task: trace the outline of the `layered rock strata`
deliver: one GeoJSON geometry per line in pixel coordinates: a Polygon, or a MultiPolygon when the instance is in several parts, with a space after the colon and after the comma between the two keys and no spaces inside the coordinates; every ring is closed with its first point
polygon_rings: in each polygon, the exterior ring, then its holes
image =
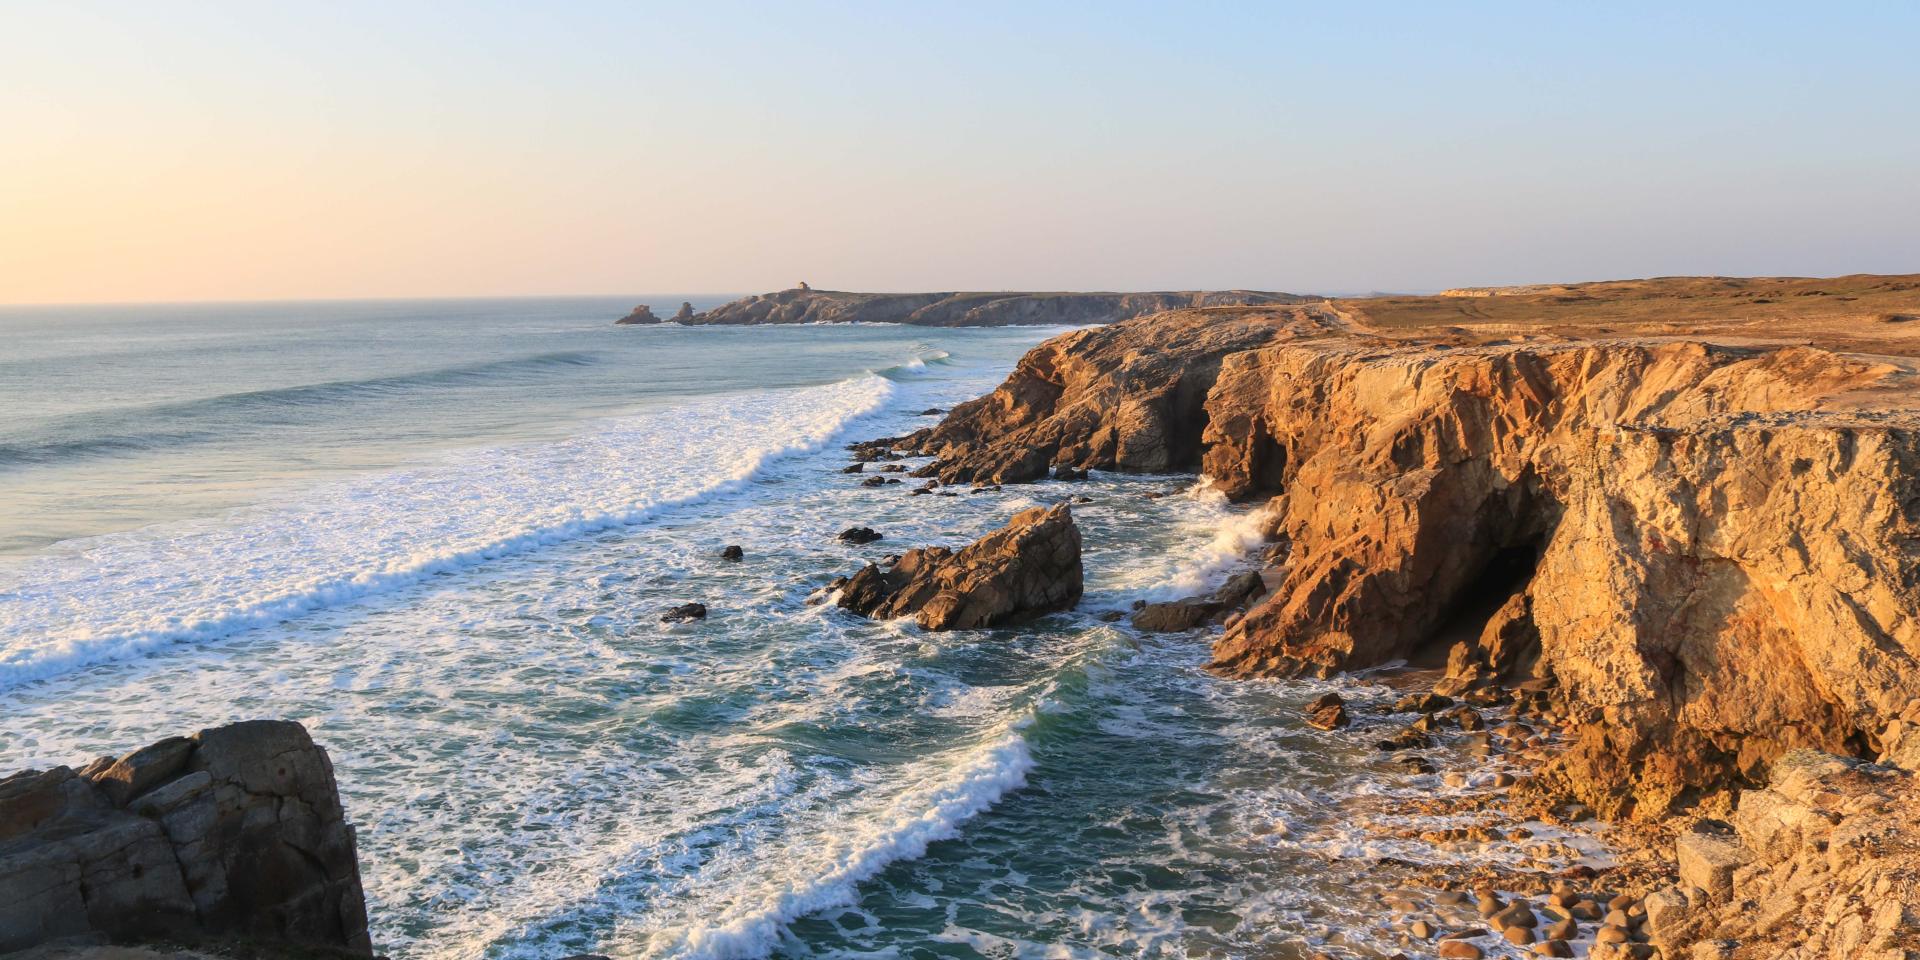
{"type": "Polygon", "coordinates": [[[937,546],[909,550],[885,570],[870,564],[853,576],[842,590],[839,606],[859,614],[884,620],[912,615],[921,627],[932,630],[972,629],[1016,623],[1074,607],[1082,593],[1081,539],[1067,504],[1049,508],[1036,507],[1016,514],[1006,526],[957,551],[937,546]]]}
{"type": "Polygon", "coordinates": [[[934,326],[1075,325],[1108,323],[1179,308],[1290,303],[1307,299],[1290,294],[1243,290],[1128,293],[946,292],[893,294],[814,290],[805,286],[743,298],[695,315],[687,306],[674,319],[682,323],[727,325],[871,322],[934,326]]]}
{"type": "Polygon", "coordinates": [[[371,952],[352,829],[345,820],[328,758],[298,723],[251,720],[164,740],[119,758],[103,757],[77,771],[67,767],[17,773],[0,780],[0,954],[63,938],[94,936],[120,941],[226,939],[318,946],[369,956],[371,952]]]}

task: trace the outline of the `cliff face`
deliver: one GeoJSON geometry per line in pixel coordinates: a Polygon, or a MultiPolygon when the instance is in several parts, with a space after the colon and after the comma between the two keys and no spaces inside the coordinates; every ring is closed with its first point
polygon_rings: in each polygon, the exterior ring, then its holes
{"type": "Polygon", "coordinates": [[[1003,385],[985,397],[957,405],[939,425],[899,439],[897,446],[940,458],[937,467],[927,473],[947,482],[1026,482],[1043,477],[1053,466],[1159,472],[1192,468],[1199,462],[1206,398],[1224,358],[1281,339],[1325,333],[1327,318],[1310,307],[1275,310],[1208,309],[1138,319],[1055,337],[1025,355],[1003,385]]]}
{"type": "Polygon", "coordinates": [[[1279,588],[1216,644],[1215,666],[1234,675],[1335,671],[1442,654],[1455,643],[1466,663],[1494,610],[1518,598],[1540,649],[1532,672],[1555,679],[1570,701],[1597,712],[1562,763],[1567,782],[1604,813],[1621,814],[1640,802],[1659,813],[1694,789],[1752,781],[1788,747],[1875,751],[1902,747],[1912,691],[1920,686],[1920,420],[1904,402],[1916,385],[1911,370],[1804,348],[1758,349],[1676,342],[1373,351],[1343,346],[1280,346],[1228,359],[1212,397],[1206,471],[1238,496],[1283,491],[1276,531],[1292,548],[1279,588]]]}
{"type": "Polygon", "coordinates": [[[903,442],[937,456],[943,480],[1034,480],[1052,463],[1154,472],[1194,463],[1236,499],[1275,497],[1273,535],[1287,544],[1286,559],[1266,575],[1277,587],[1218,641],[1214,667],[1233,676],[1327,673],[1407,659],[1452,663],[1460,681],[1549,677],[1581,724],[1550,778],[1606,815],[1656,815],[1704,791],[1761,780],[1768,762],[1795,746],[1920,762],[1920,623],[1920,383],[1909,360],[1848,355],[1805,346],[1650,337],[1595,340],[1565,330],[1514,343],[1450,329],[1428,336],[1353,326],[1341,310],[1310,308],[1168,314],[1059,338],[1034,350],[1000,389],[903,442]]]}
{"type": "Polygon", "coordinates": [[[803,287],[744,298],[678,321],[699,324],[763,324],[877,322],[938,326],[1075,325],[1107,323],[1178,308],[1300,302],[1303,298],[1288,294],[1253,291],[1209,291],[1129,293],[1041,293],[1013,292],[884,294],[813,290],[803,287]]]}
{"type": "Polygon", "coordinates": [[[121,940],[224,938],[315,945],[371,955],[352,829],[345,822],[329,760],[297,723],[254,720],[164,740],[117,759],[103,758],[78,771],[66,767],[20,772],[0,780],[0,954],[63,937],[98,935],[121,940]]]}

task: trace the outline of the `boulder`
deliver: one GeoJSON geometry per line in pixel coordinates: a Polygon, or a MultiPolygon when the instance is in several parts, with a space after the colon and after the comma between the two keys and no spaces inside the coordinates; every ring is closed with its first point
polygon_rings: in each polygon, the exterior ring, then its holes
{"type": "Polygon", "coordinates": [[[733,562],[741,562],[744,558],[744,553],[743,548],[738,545],[726,545],[721,551],[720,556],[722,560],[733,562]]]}
{"type": "Polygon", "coordinates": [[[871,564],[852,577],[842,593],[839,605],[860,615],[885,619],[911,615],[926,630],[970,629],[1014,623],[1074,607],[1082,592],[1081,539],[1067,504],[1051,508],[1034,508],[1018,513],[1004,527],[959,550],[936,547],[909,550],[886,570],[871,564]]]}
{"type": "Polygon", "coordinates": [[[703,603],[691,602],[674,607],[662,614],[660,621],[670,623],[687,622],[704,619],[708,613],[708,609],[703,603]]]}
{"type": "Polygon", "coordinates": [[[843,542],[858,545],[864,545],[883,539],[883,535],[868,527],[851,527],[838,534],[837,539],[843,542]]]}
{"type": "Polygon", "coordinates": [[[1349,718],[1344,708],[1344,701],[1337,693],[1327,693],[1310,702],[1304,710],[1305,720],[1308,725],[1320,730],[1330,730],[1348,726],[1349,718]]]}
{"type": "Polygon", "coordinates": [[[330,761],[299,724],[282,721],[247,721],[158,742],[106,764],[92,764],[85,776],[67,767],[17,773],[0,780],[0,954],[61,938],[94,936],[117,940],[221,938],[314,946],[370,956],[371,948],[352,828],[345,822],[330,761]]]}
{"type": "Polygon", "coordinates": [[[1264,583],[1258,572],[1247,571],[1234,576],[1212,594],[1168,602],[1150,603],[1140,609],[1131,620],[1135,629],[1147,632],[1180,632],[1193,629],[1210,622],[1217,622],[1264,592],[1264,583]]]}
{"type": "Polygon", "coordinates": [[[696,314],[690,302],[684,301],[672,318],[673,321],[679,323],[689,323],[695,321],[696,314]]]}

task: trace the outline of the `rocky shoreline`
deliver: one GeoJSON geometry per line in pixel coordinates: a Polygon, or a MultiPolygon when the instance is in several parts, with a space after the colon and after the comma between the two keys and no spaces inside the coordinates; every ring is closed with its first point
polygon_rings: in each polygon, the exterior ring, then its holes
{"type": "MultiPolygon", "coordinates": [[[[994,394],[958,406],[937,426],[884,441],[890,449],[934,458],[914,473],[950,483],[1019,483],[1091,469],[1155,472],[1198,469],[1234,500],[1266,502],[1272,546],[1259,576],[1272,590],[1230,620],[1214,648],[1213,669],[1232,677],[1323,675],[1408,662],[1446,668],[1422,716],[1382,749],[1422,744],[1452,696],[1509,699],[1525,722],[1554,728],[1557,746],[1515,795],[1538,811],[1572,804],[1610,820],[1639,821],[1655,855],[1673,838],[1671,867],[1596,920],[1594,957],[1909,957],[1916,941],[1912,859],[1899,801],[1920,752],[1920,370],[1912,340],[1891,335],[1863,353],[1876,316],[1813,319],[1725,337],[1705,321],[1689,335],[1672,317],[1593,330],[1542,305],[1529,329],[1373,325],[1364,312],[1327,304],[1179,311],[1057,337],[1033,350],[994,394]],[[1853,844],[1875,866],[1818,857],[1837,828],[1882,840],[1853,844]]],[[[1881,295],[1913,297],[1908,278],[1866,278],[1881,295]]],[[[1548,957],[1530,931],[1490,930],[1548,957]]],[[[1481,956],[1464,942],[1440,956],[1481,956]]]]}
{"type": "MultiPolygon", "coordinates": [[[[1543,300],[1531,325],[1394,322],[1439,307],[1398,299],[1394,308],[1331,301],[1183,308],[1055,337],[1030,351],[995,392],[957,406],[926,430],[852,444],[849,482],[937,496],[1104,471],[1201,474],[1229,499],[1257,505],[1267,543],[1216,591],[1102,614],[1142,632],[1210,631],[1212,671],[1230,679],[1360,674],[1395,691],[1390,708],[1326,695],[1305,706],[1304,725],[1365,735],[1398,768],[1434,775],[1443,750],[1486,761],[1480,773],[1444,772],[1453,794],[1394,800],[1406,838],[1445,847],[1501,839],[1529,846],[1513,869],[1426,870],[1425,887],[1388,894],[1378,908],[1405,956],[1706,960],[1912,960],[1920,955],[1920,816],[1912,781],[1920,745],[1920,339],[1831,320],[1727,331],[1710,323],[1561,316],[1543,300]],[[1607,820],[1616,862],[1596,869],[1552,832],[1607,820]]],[[[0,953],[52,943],[244,941],[363,956],[372,953],[352,838],[325,753],[297,724],[259,720],[168,739],[124,756],[0,778],[0,953]]],[[[968,546],[911,548],[840,579],[808,601],[941,631],[1015,624],[1076,606],[1082,595],[1081,541],[1070,502],[1027,510],[968,546]]],[[[663,613],[667,623],[704,619],[706,606],[692,602],[663,613]]],[[[839,539],[867,546],[885,535],[856,525],[839,539]]],[[[1574,286],[1550,293],[1588,311],[1574,286]]],[[[1896,277],[1889,296],[1920,289],[1896,277]]]]}

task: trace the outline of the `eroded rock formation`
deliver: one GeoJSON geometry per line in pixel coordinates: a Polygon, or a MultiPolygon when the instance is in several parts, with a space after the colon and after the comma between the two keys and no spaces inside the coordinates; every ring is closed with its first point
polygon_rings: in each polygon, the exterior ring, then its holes
{"type": "Polygon", "coordinates": [[[1556,686],[1581,729],[1552,776],[1603,815],[1656,815],[1714,789],[1761,782],[1768,763],[1793,746],[1920,761],[1920,666],[1920,420],[1915,362],[1753,339],[1729,343],[1665,336],[1597,339],[1543,325],[1522,336],[1370,329],[1338,305],[1174,313],[1066,335],[1035,348],[995,393],[957,408],[939,426],[893,442],[939,458],[927,472],[950,482],[1039,480],[1050,465],[1161,472],[1196,463],[1235,499],[1274,498],[1272,535],[1283,542],[1273,590],[1216,644],[1215,669],[1238,676],[1336,672],[1406,659],[1452,664],[1460,683],[1541,678],[1556,686]]]}
{"type": "Polygon", "coordinates": [[[656,324],[661,322],[660,318],[652,312],[650,305],[642,304],[637,306],[626,316],[615,322],[619,325],[633,325],[656,324]]]}
{"type": "Polygon", "coordinates": [[[1325,315],[1307,308],[1273,311],[1222,308],[1144,318],[1067,334],[1050,340],[1026,354],[1006,381],[989,395],[956,406],[939,425],[896,440],[897,446],[937,457],[937,463],[919,472],[948,482],[1026,482],[1041,479],[1054,467],[1163,472],[1197,467],[1207,415],[1203,408],[1223,359],[1281,339],[1325,331],[1325,315]]]}
{"type": "Polygon", "coordinates": [[[909,550],[886,570],[870,564],[853,576],[843,588],[839,606],[865,616],[888,619],[912,615],[922,628],[934,630],[971,629],[1017,623],[1049,613],[1072,609],[1083,591],[1081,539],[1067,504],[1050,508],[1036,507],[1016,514],[1006,526],[957,551],[937,546],[909,550]]]}
{"type": "Polygon", "coordinates": [[[352,829],[344,818],[328,758],[297,722],[249,721],[164,740],[119,758],[102,758],[77,771],[67,767],[17,773],[0,780],[0,954],[63,937],[94,935],[120,940],[229,938],[323,946],[366,955],[371,952],[352,829]]]}
{"type": "Polygon", "coordinates": [[[1810,751],[1794,751],[1774,763],[1768,787],[1743,794],[1727,828],[1684,831],[1676,842],[1679,882],[1646,897],[1646,932],[1668,955],[1739,960],[1904,960],[1920,952],[1920,797],[1910,772],[1810,751]]]}

